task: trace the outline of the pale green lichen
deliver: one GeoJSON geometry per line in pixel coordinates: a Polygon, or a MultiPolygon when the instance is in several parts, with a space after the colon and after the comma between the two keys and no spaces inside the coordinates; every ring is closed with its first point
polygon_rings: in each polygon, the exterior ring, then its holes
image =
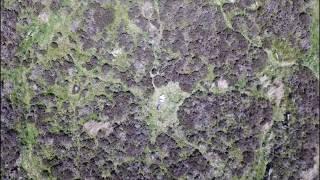
{"type": "Polygon", "coordinates": [[[115,67],[119,69],[119,71],[123,72],[127,71],[133,62],[133,59],[129,58],[128,57],[127,53],[125,52],[121,49],[117,49],[113,51],[114,53],[115,58],[113,59],[111,64],[115,67]]]}

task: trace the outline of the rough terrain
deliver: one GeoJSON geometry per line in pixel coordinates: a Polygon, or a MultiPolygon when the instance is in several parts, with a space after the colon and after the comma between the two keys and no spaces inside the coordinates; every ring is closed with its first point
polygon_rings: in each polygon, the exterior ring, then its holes
{"type": "Polygon", "coordinates": [[[102,179],[202,179],[269,179],[296,179],[315,180],[319,178],[319,0],[91,0],[1,0],[1,179],[85,179],[89,180],[102,179]]]}

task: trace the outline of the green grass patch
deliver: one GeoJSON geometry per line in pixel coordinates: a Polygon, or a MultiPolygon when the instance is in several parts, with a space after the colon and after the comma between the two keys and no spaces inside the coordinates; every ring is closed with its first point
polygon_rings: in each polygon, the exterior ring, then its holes
{"type": "MultiPolygon", "coordinates": [[[[22,168],[27,172],[29,178],[32,179],[40,179],[49,178],[47,177],[43,177],[42,172],[47,171],[50,175],[50,169],[43,165],[42,161],[40,157],[34,154],[34,147],[37,143],[37,137],[39,136],[39,132],[37,128],[34,123],[26,123],[19,126],[18,127],[19,136],[23,145],[22,147],[21,164],[22,168]]],[[[40,152],[46,157],[51,157],[53,152],[49,149],[44,149],[40,152]]],[[[50,178],[48,179],[52,179],[54,178],[50,178]]]]}
{"type": "Polygon", "coordinates": [[[319,72],[320,67],[319,63],[319,2],[320,1],[316,0],[313,2],[315,3],[312,15],[311,37],[311,42],[312,46],[308,53],[307,54],[303,62],[304,65],[311,69],[317,78],[319,79],[319,75],[320,71],[319,72]]]}
{"type": "Polygon", "coordinates": [[[56,15],[51,15],[53,16],[48,15],[49,19],[48,23],[43,23],[39,21],[36,17],[33,18],[33,22],[28,26],[22,28],[22,32],[26,32],[26,36],[22,42],[19,48],[19,52],[25,53],[31,48],[33,44],[37,43],[41,46],[46,45],[48,45],[52,38],[56,28],[57,30],[57,26],[61,26],[64,19],[56,15]]]}
{"type": "Polygon", "coordinates": [[[67,38],[65,37],[62,41],[58,41],[58,48],[52,48],[50,45],[54,36],[59,32],[60,32],[65,36],[69,35],[71,33],[69,28],[71,23],[71,16],[65,16],[62,14],[54,13],[47,9],[48,22],[41,21],[39,17],[34,16],[30,19],[32,21],[30,25],[22,26],[18,26],[18,32],[23,36],[23,40],[18,48],[17,54],[23,57],[28,52],[33,50],[33,45],[38,45],[42,49],[48,50],[45,56],[39,59],[46,64],[48,62],[53,59],[61,58],[70,51],[70,47],[72,47],[67,38]]]}
{"type": "Polygon", "coordinates": [[[20,134],[20,138],[23,145],[24,145],[28,148],[32,147],[35,143],[36,144],[39,133],[37,129],[33,123],[27,123],[26,125],[22,127],[20,134]]]}
{"type": "Polygon", "coordinates": [[[281,62],[288,62],[288,63],[297,61],[298,59],[302,58],[302,53],[297,49],[292,47],[287,41],[279,39],[277,39],[273,41],[271,50],[276,61],[281,62]]]}
{"type": "Polygon", "coordinates": [[[13,90],[11,94],[10,95],[10,99],[14,104],[18,105],[22,105],[27,108],[30,106],[30,101],[32,97],[33,93],[33,92],[30,88],[28,83],[27,82],[26,74],[27,70],[23,67],[16,67],[18,68],[5,69],[1,68],[1,80],[6,82],[10,82],[13,83],[13,90]]]}
{"type": "Polygon", "coordinates": [[[41,162],[40,158],[37,157],[33,155],[33,147],[37,142],[37,138],[39,134],[39,133],[34,123],[27,123],[22,125],[21,125],[19,129],[18,128],[20,138],[23,145],[22,156],[21,166],[27,171],[29,177],[30,177],[34,179],[40,179],[41,177],[39,171],[41,162]]]}

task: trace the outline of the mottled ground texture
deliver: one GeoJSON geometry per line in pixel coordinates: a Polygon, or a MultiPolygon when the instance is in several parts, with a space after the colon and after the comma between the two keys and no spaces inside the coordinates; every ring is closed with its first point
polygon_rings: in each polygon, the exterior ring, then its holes
{"type": "Polygon", "coordinates": [[[107,179],[126,180],[158,179],[169,180],[173,179],[272,180],[319,179],[319,0],[314,0],[20,0],[1,0],[1,179],[32,179],[36,180],[51,179],[81,179],[92,180],[107,179]]]}

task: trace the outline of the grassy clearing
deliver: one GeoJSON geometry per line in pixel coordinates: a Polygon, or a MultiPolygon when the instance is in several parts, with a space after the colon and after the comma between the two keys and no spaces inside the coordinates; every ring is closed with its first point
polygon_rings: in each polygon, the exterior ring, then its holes
{"type": "Polygon", "coordinates": [[[179,107],[182,103],[185,98],[189,96],[189,94],[181,90],[178,83],[173,83],[171,82],[166,86],[156,89],[147,106],[146,106],[148,114],[147,123],[152,133],[152,141],[155,141],[156,135],[160,133],[166,131],[168,127],[172,127],[178,123],[177,112],[179,107]]]}

